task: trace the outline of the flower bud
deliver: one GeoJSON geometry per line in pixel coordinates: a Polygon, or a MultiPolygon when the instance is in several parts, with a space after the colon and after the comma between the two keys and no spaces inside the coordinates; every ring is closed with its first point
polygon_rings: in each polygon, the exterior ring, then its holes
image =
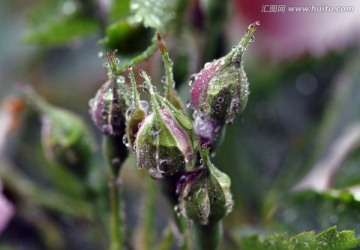
{"type": "Polygon", "coordinates": [[[35,92],[33,90],[30,86],[22,86],[23,91],[32,103],[39,111],[42,115],[42,127],[41,131],[42,143],[44,149],[45,155],[49,161],[54,162],[69,168],[74,173],[80,176],[84,176],[87,174],[89,162],[93,153],[95,144],[89,131],[83,121],[76,115],[68,111],[53,106],[48,103],[35,92]]]}
{"type": "Polygon", "coordinates": [[[184,170],[186,166],[190,164],[194,156],[194,147],[191,121],[186,116],[183,112],[177,109],[157,94],[154,91],[149,78],[145,72],[141,73],[144,78],[150,95],[153,112],[147,116],[140,126],[135,143],[137,162],[139,168],[144,168],[148,169],[152,177],[156,178],[160,178],[164,175],[172,175],[180,171],[184,170]],[[160,100],[161,108],[159,104],[160,100]]]}
{"type": "Polygon", "coordinates": [[[217,169],[210,161],[208,149],[204,149],[200,148],[199,150],[202,158],[202,165],[182,177],[177,184],[177,193],[179,196],[179,208],[181,213],[187,218],[202,225],[212,224],[218,221],[231,212],[233,205],[232,195],[230,191],[230,186],[231,182],[228,176],[217,169]]]}
{"type": "Polygon", "coordinates": [[[92,119],[101,132],[106,135],[117,136],[121,136],[125,134],[125,113],[129,105],[127,100],[128,88],[125,84],[125,78],[117,74],[117,60],[115,57],[116,50],[113,54],[107,54],[107,65],[109,68],[109,78],[107,82],[105,82],[95,95],[95,98],[91,99],[89,103],[90,107],[90,111],[92,119]]]}
{"type": "Polygon", "coordinates": [[[210,63],[206,63],[203,69],[190,80],[193,81],[193,86],[191,92],[191,104],[194,109],[213,119],[227,123],[232,123],[236,115],[244,110],[249,93],[249,85],[243,65],[243,55],[247,46],[253,39],[253,33],[256,27],[259,23],[257,22],[250,25],[247,32],[240,42],[238,46],[234,47],[230,53],[225,56],[210,63]]]}

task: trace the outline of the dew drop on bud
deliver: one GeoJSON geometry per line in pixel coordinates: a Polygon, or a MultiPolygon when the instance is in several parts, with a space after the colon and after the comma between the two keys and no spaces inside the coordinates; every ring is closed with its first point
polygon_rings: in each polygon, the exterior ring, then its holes
{"type": "Polygon", "coordinates": [[[152,178],[155,179],[161,179],[163,177],[161,173],[158,169],[152,167],[152,168],[149,169],[149,173],[152,178]]]}
{"type": "Polygon", "coordinates": [[[129,147],[129,144],[127,135],[125,134],[122,139],[123,144],[127,147],[129,147]]]}
{"type": "Polygon", "coordinates": [[[116,79],[117,83],[121,84],[125,83],[125,78],[122,76],[118,76],[117,81],[116,79]]]}
{"type": "Polygon", "coordinates": [[[93,98],[89,100],[89,104],[88,102],[90,108],[92,108],[93,107],[95,102],[94,98],[93,98]]]}
{"type": "Polygon", "coordinates": [[[250,42],[254,42],[255,41],[255,37],[253,36],[250,37],[250,42]]]}
{"type": "Polygon", "coordinates": [[[196,75],[198,74],[193,74],[191,75],[190,76],[188,82],[189,86],[192,86],[193,83],[196,79],[196,75]]]}
{"type": "Polygon", "coordinates": [[[104,64],[106,68],[107,68],[111,65],[107,62],[104,63],[106,64],[104,64]]]}
{"type": "Polygon", "coordinates": [[[115,62],[118,66],[120,64],[120,60],[121,59],[117,58],[116,57],[115,62]]]}
{"type": "Polygon", "coordinates": [[[143,100],[142,99],[139,103],[140,108],[145,112],[147,112],[147,111],[149,107],[149,103],[147,101],[143,100]]]}
{"type": "Polygon", "coordinates": [[[162,76],[161,79],[161,83],[165,84],[166,82],[167,77],[166,76],[162,76]]]}

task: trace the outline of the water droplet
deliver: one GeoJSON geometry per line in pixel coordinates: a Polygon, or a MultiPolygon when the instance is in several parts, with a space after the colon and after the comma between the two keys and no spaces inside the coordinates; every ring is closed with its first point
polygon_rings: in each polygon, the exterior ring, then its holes
{"type": "Polygon", "coordinates": [[[168,167],[172,165],[172,160],[169,158],[165,159],[160,159],[158,164],[158,168],[157,168],[159,171],[164,172],[168,167]]]}
{"type": "Polygon", "coordinates": [[[152,168],[149,169],[149,173],[152,178],[155,179],[161,179],[163,177],[161,172],[157,169],[152,167],[152,168]]]}
{"type": "Polygon", "coordinates": [[[255,37],[253,36],[251,36],[249,41],[252,42],[256,41],[255,40],[255,37]]]}
{"type": "Polygon", "coordinates": [[[215,108],[218,112],[221,108],[221,105],[217,103],[216,105],[215,103],[215,108]]]}
{"type": "Polygon", "coordinates": [[[222,97],[218,97],[217,100],[218,103],[223,103],[224,102],[224,98],[222,97]]]}
{"type": "Polygon", "coordinates": [[[120,63],[120,59],[119,58],[115,58],[115,62],[118,66],[120,63]]]}
{"type": "Polygon", "coordinates": [[[108,113],[107,109],[103,108],[101,111],[101,114],[103,119],[107,119],[108,117],[108,113]]]}
{"type": "Polygon", "coordinates": [[[108,62],[105,62],[104,65],[107,69],[110,65],[108,62]]]}
{"type": "Polygon", "coordinates": [[[104,57],[104,53],[100,51],[99,53],[98,51],[98,56],[99,58],[103,58],[104,57]]]}
{"type": "Polygon", "coordinates": [[[89,100],[89,104],[88,102],[90,108],[93,108],[95,102],[94,98],[93,98],[89,100]]]}
{"type": "Polygon", "coordinates": [[[125,83],[125,77],[123,76],[118,76],[118,77],[116,81],[117,83],[121,84],[125,83]]]}
{"type": "Polygon", "coordinates": [[[125,117],[127,121],[130,117],[133,110],[132,108],[128,108],[125,113],[125,117]]]}
{"type": "Polygon", "coordinates": [[[165,84],[167,79],[167,77],[166,76],[162,76],[161,79],[161,83],[165,84]]]}
{"type": "Polygon", "coordinates": [[[155,136],[159,135],[159,134],[161,130],[153,130],[149,131],[149,133],[151,136],[155,136]]]}
{"type": "Polygon", "coordinates": [[[129,144],[127,135],[125,134],[122,139],[123,144],[127,147],[129,147],[129,144]]]}
{"type": "Polygon", "coordinates": [[[188,82],[189,86],[192,86],[193,82],[196,80],[197,74],[194,74],[190,75],[188,82]]]}
{"type": "Polygon", "coordinates": [[[149,107],[149,103],[147,101],[143,100],[142,99],[139,103],[140,108],[145,112],[147,112],[147,111],[149,107]]]}

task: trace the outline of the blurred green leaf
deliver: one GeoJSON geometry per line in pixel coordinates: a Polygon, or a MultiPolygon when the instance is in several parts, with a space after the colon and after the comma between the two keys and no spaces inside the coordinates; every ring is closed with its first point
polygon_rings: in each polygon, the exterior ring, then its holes
{"type": "Polygon", "coordinates": [[[261,238],[257,235],[246,237],[240,240],[241,249],[262,250],[262,249],[273,250],[283,250],[295,249],[299,250],[306,249],[324,249],[328,250],[332,249],[336,250],[353,248],[360,244],[360,238],[356,238],[354,231],[349,230],[338,232],[336,225],[324,231],[317,235],[313,231],[301,233],[295,236],[289,238],[286,234],[276,234],[263,238],[261,238]]]}
{"type": "Polygon", "coordinates": [[[42,3],[30,13],[28,22],[29,26],[28,31],[23,40],[27,43],[56,46],[74,42],[81,38],[90,34],[96,30],[98,26],[97,22],[94,18],[91,13],[87,13],[77,1],[70,0],[66,1],[53,0],[42,3]]]}
{"type": "Polygon", "coordinates": [[[130,9],[133,14],[132,21],[139,23],[143,23],[145,27],[149,27],[157,29],[160,32],[164,32],[168,25],[175,19],[176,15],[177,4],[177,0],[132,0],[130,5],[130,9]]]}

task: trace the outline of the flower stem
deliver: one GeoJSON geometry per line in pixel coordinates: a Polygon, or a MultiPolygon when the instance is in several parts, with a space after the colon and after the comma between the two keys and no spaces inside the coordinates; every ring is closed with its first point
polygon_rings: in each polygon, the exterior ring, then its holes
{"type": "Polygon", "coordinates": [[[103,136],[103,152],[109,168],[109,183],[110,209],[111,214],[110,218],[111,234],[111,239],[110,250],[120,250],[124,249],[124,244],[123,221],[121,215],[121,187],[119,184],[120,169],[128,154],[128,151],[126,147],[122,142],[121,136],[103,136]]]}
{"type": "Polygon", "coordinates": [[[195,249],[198,250],[206,249],[207,250],[214,250],[218,249],[219,244],[222,238],[222,222],[220,221],[216,222],[208,224],[209,225],[194,224],[195,239],[196,247],[195,249]]]}
{"type": "Polygon", "coordinates": [[[110,222],[111,224],[111,241],[110,250],[121,250],[125,248],[123,248],[123,244],[124,238],[123,240],[122,223],[122,218],[120,212],[121,211],[120,204],[121,199],[120,198],[120,187],[118,184],[118,178],[112,173],[110,173],[109,181],[110,197],[111,220],[110,222]]]}
{"type": "Polygon", "coordinates": [[[173,217],[178,230],[181,234],[182,240],[181,238],[182,243],[180,249],[182,250],[186,250],[190,249],[189,242],[187,235],[187,229],[185,221],[182,217],[178,216],[174,209],[175,205],[179,204],[178,203],[178,197],[176,194],[176,184],[183,173],[178,173],[171,176],[167,176],[164,178],[159,180],[160,182],[161,189],[164,195],[167,199],[171,208],[172,214],[173,212],[173,217]]]}

